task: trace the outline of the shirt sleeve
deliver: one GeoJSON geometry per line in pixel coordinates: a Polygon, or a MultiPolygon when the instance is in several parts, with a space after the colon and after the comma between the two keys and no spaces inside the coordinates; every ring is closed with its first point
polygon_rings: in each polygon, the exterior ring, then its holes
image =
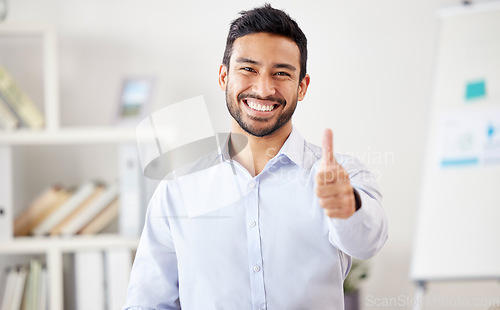
{"type": "Polygon", "coordinates": [[[167,210],[167,185],[164,180],[156,190],[149,204],[147,212],[144,226],[136,254],[131,273],[127,294],[127,301],[124,309],[144,310],[155,309],[167,310],[174,309],[180,309],[178,283],[177,260],[166,210],[167,210]]]}
{"type": "Polygon", "coordinates": [[[374,176],[361,162],[353,157],[341,156],[339,162],[349,174],[351,185],[359,194],[361,201],[361,208],[356,211],[352,216],[347,219],[329,218],[328,222],[329,228],[329,237],[331,244],[350,256],[361,259],[367,259],[378,253],[388,238],[388,225],[386,216],[381,204],[382,196],[374,176]]]}

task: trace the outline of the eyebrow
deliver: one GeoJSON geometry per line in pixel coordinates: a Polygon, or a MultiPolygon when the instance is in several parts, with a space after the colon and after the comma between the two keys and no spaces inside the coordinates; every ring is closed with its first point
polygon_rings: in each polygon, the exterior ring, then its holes
{"type": "MultiPolygon", "coordinates": [[[[262,65],[259,62],[248,58],[242,57],[240,57],[236,59],[237,64],[238,63],[248,63],[256,65],[262,65]]],[[[280,63],[278,64],[274,64],[273,67],[275,68],[279,68],[288,69],[292,71],[296,71],[297,70],[296,67],[290,64],[284,63],[280,63]]]]}

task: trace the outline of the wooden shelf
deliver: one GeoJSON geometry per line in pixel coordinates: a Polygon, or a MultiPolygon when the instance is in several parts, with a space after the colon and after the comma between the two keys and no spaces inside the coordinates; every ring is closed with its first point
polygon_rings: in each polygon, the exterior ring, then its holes
{"type": "Polygon", "coordinates": [[[70,127],[57,130],[20,130],[9,132],[0,132],[0,144],[11,145],[62,145],[114,143],[122,143],[135,142],[135,128],[107,127],[70,127]]]}
{"type": "Polygon", "coordinates": [[[19,237],[15,238],[11,241],[0,242],[0,254],[44,254],[52,251],[65,252],[75,252],[83,250],[93,250],[117,248],[124,248],[132,250],[136,249],[139,241],[139,237],[126,237],[118,235],[108,234],[97,234],[95,235],[54,236],[48,237],[19,237]]]}

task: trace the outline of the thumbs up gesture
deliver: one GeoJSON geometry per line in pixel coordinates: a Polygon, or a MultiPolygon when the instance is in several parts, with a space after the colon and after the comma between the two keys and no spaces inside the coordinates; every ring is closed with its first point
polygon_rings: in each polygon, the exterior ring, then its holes
{"type": "Polygon", "coordinates": [[[325,213],[332,218],[340,218],[345,219],[350,217],[356,210],[356,203],[353,189],[350,183],[349,176],[346,170],[340,165],[336,161],[333,154],[333,135],[331,129],[326,129],[324,133],[322,144],[323,148],[323,162],[316,176],[316,184],[317,182],[316,195],[318,196],[320,206],[325,209],[325,213]]]}

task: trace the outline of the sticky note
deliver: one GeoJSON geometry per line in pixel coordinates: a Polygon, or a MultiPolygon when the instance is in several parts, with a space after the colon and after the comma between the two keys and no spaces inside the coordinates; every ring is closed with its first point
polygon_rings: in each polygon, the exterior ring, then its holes
{"type": "Polygon", "coordinates": [[[451,167],[456,166],[454,167],[461,166],[476,165],[479,163],[479,159],[477,158],[461,158],[457,159],[444,159],[441,161],[441,165],[443,168],[447,167],[451,167]]]}
{"type": "Polygon", "coordinates": [[[488,138],[490,139],[495,135],[496,131],[495,127],[491,124],[488,124],[487,133],[488,138]]]}
{"type": "Polygon", "coordinates": [[[471,100],[481,98],[486,96],[486,84],[484,80],[479,80],[481,81],[468,82],[466,86],[466,90],[465,99],[467,100],[471,100]]]}

